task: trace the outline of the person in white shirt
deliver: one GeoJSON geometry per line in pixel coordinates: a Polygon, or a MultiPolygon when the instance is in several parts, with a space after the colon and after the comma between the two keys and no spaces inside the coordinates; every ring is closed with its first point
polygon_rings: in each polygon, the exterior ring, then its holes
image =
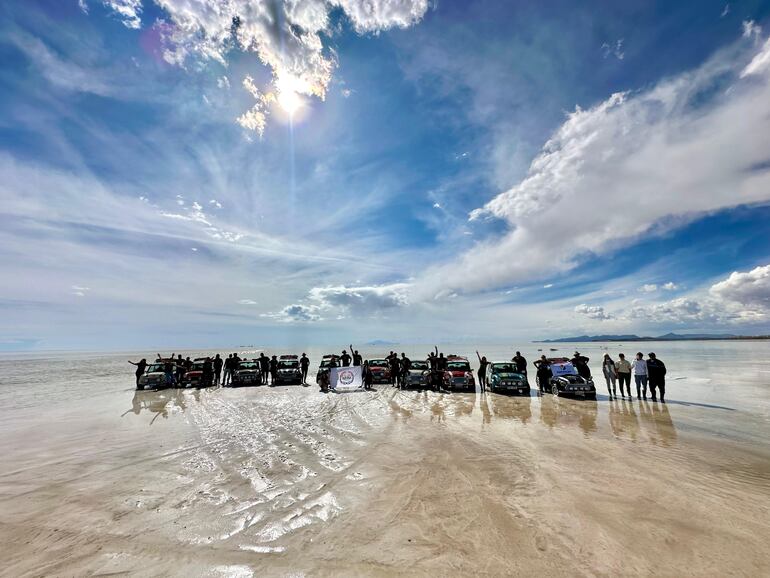
{"type": "Polygon", "coordinates": [[[642,353],[638,352],[632,365],[633,369],[637,392],[637,399],[647,399],[647,389],[648,377],[647,364],[643,357],[642,353]]]}

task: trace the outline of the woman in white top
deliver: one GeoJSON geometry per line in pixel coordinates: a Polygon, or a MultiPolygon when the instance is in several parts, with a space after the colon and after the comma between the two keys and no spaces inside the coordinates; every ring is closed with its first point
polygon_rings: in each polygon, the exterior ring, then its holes
{"type": "Polygon", "coordinates": [[[642,353],[638,352],[632,365],[633,369],[637,392],[637,399],[642,399],[642,394],[644,399],[647,399],[647,388],[648,378],[647,365],[642,353]]]}
{"type": "Polygon", "coordinates": [[[609,354],[604,354],[602,369],[606,382],[610,400],[612,400],[614,395],[617,398],[616,387],[617,372],[615,364],[609,354]]]}

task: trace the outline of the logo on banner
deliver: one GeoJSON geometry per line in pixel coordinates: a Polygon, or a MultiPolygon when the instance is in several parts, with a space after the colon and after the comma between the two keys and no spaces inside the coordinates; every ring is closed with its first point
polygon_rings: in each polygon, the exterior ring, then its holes
{"type": "Polygon", "coordinates": [[[349,370],[341,370],[338,375],[338,379],[339,383],[346,386],[352,384],[355,379],[353,372],[349,370]]]}

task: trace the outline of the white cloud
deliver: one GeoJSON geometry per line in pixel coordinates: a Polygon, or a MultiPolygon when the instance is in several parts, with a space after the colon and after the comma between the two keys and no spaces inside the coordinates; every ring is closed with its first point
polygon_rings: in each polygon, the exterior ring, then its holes
{"type": "Polygon", "coordinates": [[[619,60],[623,60],[625,55],[623,49],[624,39],[621,38],[613,43],[609,43],[605,42],[602,46],[603,57],[606,59],[611,55],[619,60]]]}
{"type": "Polygon", "coordinates": [[[229,80],[227,76],[223,76],[217,79],[217,86],[221,89],[225,89],[229,90],[231,85],[229,80]]]}
{"type": "Polygon", "coordinates": [[[71,289],[72,294],[79,297],[85,297],[85,295],[91,290],[89,289],[91,288],[82,286],[76,285],[72,285],[71,289]]]}
{"type": "Polygon", "coordinates": [[[89,12],[88,4],[87,4],[86,0],[78,0],[78,5],[81,10],[86,14],[90,13],[89,12]]]}
{"type": "Polygon", "coordinates": [[[281,322],[291,323],[292,322],[315,322],[323,320],[319,312],[319,308],[313,305],[293,304],[285,307],[281,310],[275,313],[269,313],[261,314],[261,317],[271,318],[281,322]]]}
{"type": "Polygon", "coordinates": [[[746,82],[738,78],[739,72],[757,53],[740,42],[694,70],[639,92],[616,94],[588,110],[576,108],[532,162],[526,178],[470,214],[471,222],[495,217],[508,224],[508,233],[480,242],[454,262],[428,269],[417,281],[416,295],[430,300],[437,292],[450,290],[479,291],[567,272],[589,255],[600,255],[620,249],[643,235],[653,235],[681,225],[708,212],[770,200],[770,171],[763,168],[770,145],[770,86],[766,68],[755,67],[756,81],[746,82]],[[510,255],[527,255],[527,259],[511,259],[510,255]]]}
{"type": "Polygon", "coordinates": [[[767,72],[770,67],[770,38],[768,38],[760,51],[743,70],[740,76],[744,78],[749,76],[762,74],[767,72]]]}
{"type": "MultiPolygon", "coordinates": [[[[297,0],[282,2],[267,0],[154,0],[165,12],[167,21],[156,24],[165,42],[164,59],[170,63],[184,66],[189,59],[215,60],[226,65],[228,52],[236,48],[254,54],[262,65],[267,66],[272,72],[271,88],[265,92],[266,96],[299,95],[324,99],[336,64],[336,54],[323,42],[332,35],[330,15],[333,10],[340,8],[358,33],[376,33],[394,27],[405,28],[419,22],[428,8],[428,0],[297,0]]],[[[137,28],[141,27],[142,0],[103,0],[104,4],[117,13],[127,27],[137,28]]],[[[265,127],[269,101],[257,95],[255,106],[236,119],[242,127],[262,134],[265,127]]],[[[217,81],[220,89],[230,84],[225,76],[217,81]]]]}
{"type": "Polygon", "coordinates": [[[654,292],[658,290],[658,288],[657,284],[646,284],[639,288],[639,292],[649,293],[654,292]]]}
{"type": "Polygon", "coordinates": [[[676,283],[672,282],[668,282],[663,285],[660,287],[664,290],[669,291],[675,291],[675,290],[679,289],[679,287],[676,283]]]}
{"type": "Polygon", "coordinates": [[[752,20],[747,21],[743,21],[742,24],[743,33],[742,34],[744,38],[751,39],[757,42],[761,36],[762,28],[756,22],[752,20]]]}
{"type": "Polygon", "coordinates": [[[602,321],[605,320],[613,319],[613,316],[605,312],[604,307],[600,306],[590,306],[586,304],[581,304],[576,306],[574,310],[577,313],[584,315],[589,318],[602,321]]]}
{"type": "Polygon", "coordinates": [[[546,289],[554,287],[553,286],[553,284],[552,284],[548,283],[550,284],[546,284],[542,287],[546,289]]]}
{"type": "Polygon", "coordinates": [[[760,311],[770,311],[770,265],[755,268],[747,272],[734,272],[725,280],[715,284],[711,287],[709,293],[715,298],[725,301],[735,303],[748,308],[760,311]]]}
{"type": "Polygon", "coordinates": [[[258,302],[254,300],[250,299],[241,299],[237,301],[238,304],[243,305],[256,305],[258,302]]]}
{"type": "Polygon", "coordinates": [[[222,204],[218,201],[215,199],[211,199],[209,202],[210,205],[212,205],[218,209],[220,209],[222,208],[222,204]]]}
{"type": "Polygon", "coordinates": [[[723,10],[720,15],[720,18],[723,18],[727,16],[730,12],[730,5],[729,3],[725,5],[723,10]]]}

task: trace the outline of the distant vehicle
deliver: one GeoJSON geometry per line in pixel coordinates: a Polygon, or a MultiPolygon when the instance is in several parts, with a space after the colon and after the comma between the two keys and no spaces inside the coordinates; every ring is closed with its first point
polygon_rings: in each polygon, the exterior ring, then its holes
{"type": "Polygon", "coordinates": [[[137,390],[144,390],[145,388],[158,389],[166,387],[164,363],[159,363],[155,363],[149,364],[144,373],[139,379],[137,386],[137,390]]]}
{"type": "Polygon", "coordinates": [[[517,394],[530,395],[530,387],[526,375],[517,371],[517,367],[515,363],[508,361],[490,363],[487,370],[489,387],[490,392],[500,392],[504,391],[517,394]]]}
{"type": "Polygon", "coordinates": [[[418,360],[416,361],[412,361],[406,380],[406,387],[429,387],[429,366],[428,361],[418,360]]]}
{"type": "Polygon", "coordinates": [[[330,373],[330,368],[332,359],[338,357],[335,355],[323,355],[316,377],[316,383],[320,384],[322,379],[330,373]]]}
{"type": "Polygon", "coordinates": [[[281,355],[278,360],[278,365],[276,379],[276,385],[287,384],[296,384],[301,385],[302,381],[302,375],[298,355],[281,355]]]}
{"type": "Polygon", "coordinates": [[[238,366],[238,369],[234,371],[231,380],[231,386],[234,387],[242,386],[259,385],[261,384],[261,373],[259,360],[254,359],[252,360],[241,360],[238,366]]]}
{"type": "Polygon", "coordinates": [[[596,398],[596,389],[593,380],[582,378],[568,358],[549,358],[550,366],[552,374],[547,384],[541,383],[538,377],[538,387],[541,392],[549,392],[556,396],[572,396],[595,400],[596,398]]]}
{"type": "Polygon", "coordinates": [[[194,387],[199,388],[203,386],[202,380],[203,366],[206,358],[197,358],[193,360],[191,368],[182,376],[182,387],[194,387]]]}
{"type": "Polygon", "coordinates": [[[447,372],[449,373],[448,380],[449,386],[453,389],[458,388],[470,391],[475,392],[475,379],[469,362],[467,358],[455,355],[449,355],[447,358],[447,372]]]}
{"type": "Polygon", "coordinates": [[[372,359],[367,362],[372,373],[373,383],[377,384],[390,383],[390,362],[386,359],[372,359]]]}

